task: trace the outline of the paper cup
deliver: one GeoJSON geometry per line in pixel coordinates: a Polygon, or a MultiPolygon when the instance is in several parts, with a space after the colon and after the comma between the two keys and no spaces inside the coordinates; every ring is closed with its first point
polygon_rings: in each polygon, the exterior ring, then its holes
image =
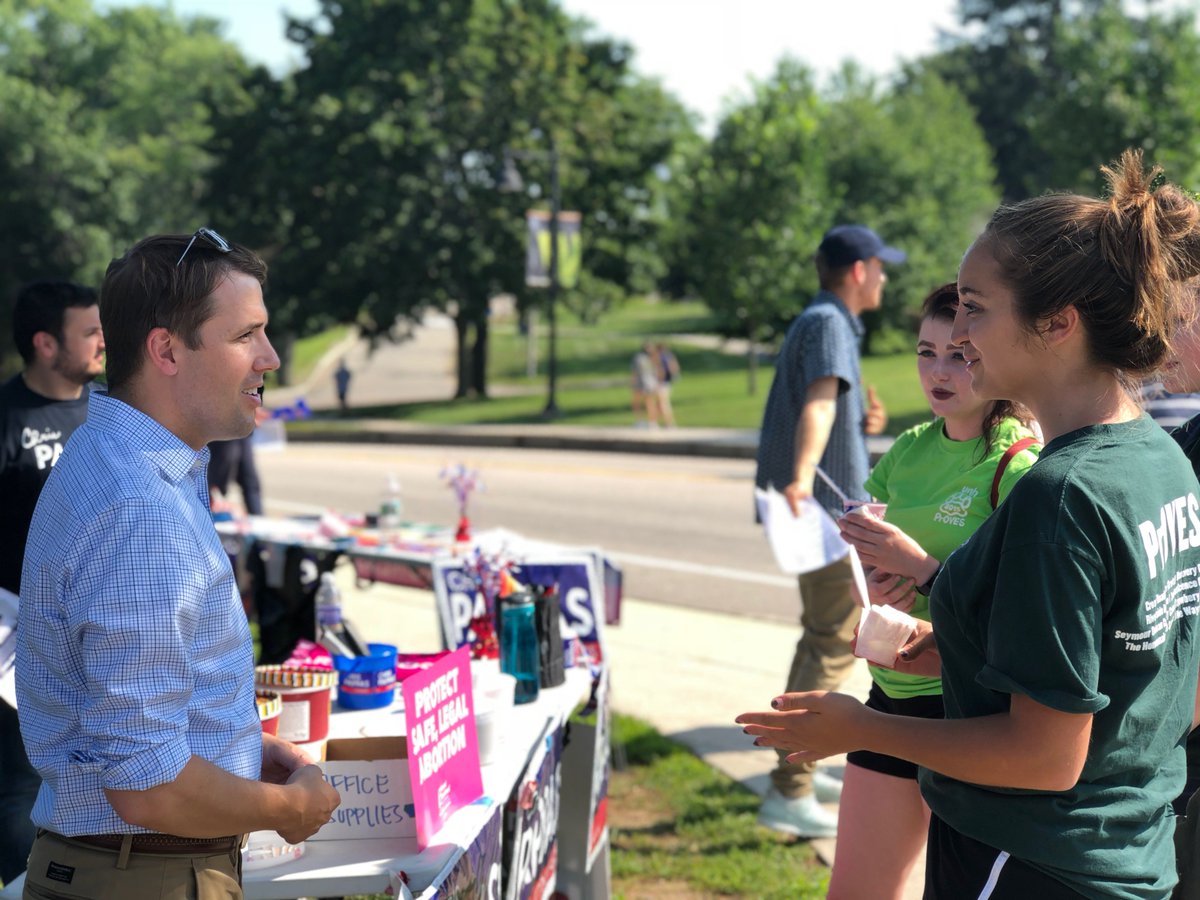
{"type": "Polygon", "coordinates": [[[861,616],[856,644],[856,655],[876,664],[890,666],[894,664],[899,651],[908,641],[917,625],[915,618],[889,605],[871,605],[864,609],[861,616]]]}
{"type": "Polygon", "coordinates": [[[506,723],[507,713],[503,707],[493,707],[480,710],[476,712],[476,727],[478,750],[481,765],[489,765],[497,759],[504,727],[506,723]]]}
{"type": "Polygon", "coordinates": [[[885,515],[887,504],[869,501],[847,500],[842,502],[845,513],[856,512],[867,514],[879,519],[883,519],[885,515]]]}

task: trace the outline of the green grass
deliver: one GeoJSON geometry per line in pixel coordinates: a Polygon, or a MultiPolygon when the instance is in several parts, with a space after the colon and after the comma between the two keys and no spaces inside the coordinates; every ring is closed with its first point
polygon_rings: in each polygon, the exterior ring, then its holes
{"type": "Polygon", "coordinates": [[[613,741],[624,749],[627,765],[610,778],[610,821],[612,841],[613,896],[618,898],[673,897],[721,895],[762,898],[824,898],[829,873],[809,845],[783,836],[755,824],[760,799],[744,786],[713,769],[682,746],[667,739],[643,722],[625,716],[613,715],[613,741]]]}
{"type": "MultiPolygon", "coordinates": [[[[610,331],[624,332],[639,337],[667,336],[682,333],[715,333],[717,319],[701,301],[668,301],[636,297],[606,313],[598,326],[610,331]]],[[[569,313],[559,318],[560,325],[584,325],[581,321],[569,313]]]]}
{"type": "MultiPolygon", "coordinates": [[[[630,361],[646,338],[660,339],[673,349],[680,361],[682,377],[673,389],[672,404],[680,426],[757,429],[774,371],[772,359],[762,358],[758,364],[756,390],[751,394],[748,357],[690,343],[680,335],[704,333],[713,324],[700,303],[629,302],[594,325],[584,325],[566,315],[558,328],[557,402],[562,413],[559,423],[595,426],[631,425],[630,361]]],[[[539,424],[547,395],[546,365],[547,343],[544,324],[537,325],[539,374],[532,378],[526,376],[526,339],[518,333],[515,322],[499,320],[490,327],[489,380],[490,398],[356,408],[356,415],[439,425],[472,424],[539,424]]],[[[928,408],[917,381],[914,353],[904,353],[863,359],[864,380],[876,387],[890,414],[889,433],[894,434],[928,417],[928,408]]],[[[328,420],[307,427],[329,428],[328,420]]],[[[307,425],[302,422],[288,426],[302,431],[307,425]]]]}
{"type": "MultiPolygon", "coordinates": [[[[755,824],[760,799],[744,786],[713,769],[681,745],[667,739],[649,725],[631,717],[612,714],[612,736],[623,766],[611,772],[609,784],[609,820],[611,840],[612,894],[616,900],[639,900],[658,897],[685,898],[724,896],[787,900],[825,897],[829,871],[808,844],[778,834],[755,824]]],[[[348,900],[381,900],[383,895],[358,896],[348,900]]]]}

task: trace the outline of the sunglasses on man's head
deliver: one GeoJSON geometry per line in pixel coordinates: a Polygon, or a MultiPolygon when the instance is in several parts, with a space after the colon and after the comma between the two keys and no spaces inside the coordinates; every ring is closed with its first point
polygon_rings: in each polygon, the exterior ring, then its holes
{"type": "Polygon", "coordinates": [[[191,248],[198,238],[204,240],[215,249],[222,253],[228,253],[232,250],[229,242],[216,232],[208,227],[199,227],[192,236],[177,262],[177,268],[181,265],[191,248]]]}

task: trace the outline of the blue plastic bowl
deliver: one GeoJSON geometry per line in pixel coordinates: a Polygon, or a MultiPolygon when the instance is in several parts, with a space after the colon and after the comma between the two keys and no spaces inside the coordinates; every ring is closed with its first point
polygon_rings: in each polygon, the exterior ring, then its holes
{"type": "Polygon", "coordinates": [[[396,680],[396,661],[397,649],[394,645],[382,644],[368,644],[369,655],[351,658],[339,656],[333,656],[335,668],[339,674],[337,701],[340,707],[356,710],[381,708],[392,705],[396,680]]]}

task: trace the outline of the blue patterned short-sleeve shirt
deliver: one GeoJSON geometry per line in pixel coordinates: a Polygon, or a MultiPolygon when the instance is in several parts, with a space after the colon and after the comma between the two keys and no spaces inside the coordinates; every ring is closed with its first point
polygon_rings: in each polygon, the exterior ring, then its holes
{"type": "MultiPolygon", "coordinates": [[[[863,328],[859,319],[850,313],[837,295],[821,290],[808,307],[792,322],[777,360],[775,375],[764,412],[757,456],[756,487],[783,489],[794,480],[796,461],[795,430],[810,384],[823,377],[836,377],[839,381],[835,421],[819,466],[850,498],[867,499],[863,486],[869,474],[869,459],[863,431],[864,414],[859,355],[863,328]]],[[[842,502],[819,477],[814,481],[814,498],[836,517],[842,515],[842,502]]]]}
{"type": "Polygon", "coordinates": [[[260,778],[263,739],[255,705],[252,642],[231,566],[210,520],[206,479],[207,450],[195,451],[155,420],[101,392],[91,394],[87,422],[72,436],[41,494],[32,520],[23,569],[17,644],[17,691],[22,732],[29,758],[44,779],[31,817],[36,825],[66,835],[139,831],[118,817],[103,790],[145,790],[174,780],[192,756],[201,757],[239,777],[260,778]]]}

